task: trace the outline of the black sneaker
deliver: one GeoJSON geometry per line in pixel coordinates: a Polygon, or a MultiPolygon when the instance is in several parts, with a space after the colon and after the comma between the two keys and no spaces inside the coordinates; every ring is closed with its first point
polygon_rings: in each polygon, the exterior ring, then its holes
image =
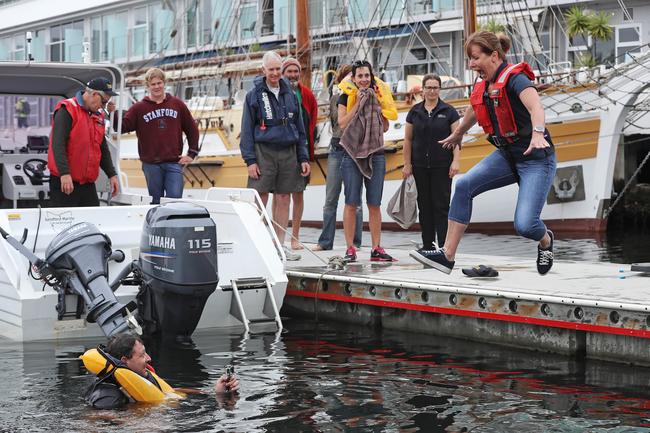
{"type": "Polygon", "coordinates": [[[381,246],[378,246],[371,251],[370,260],[373,261],[389,262],[393,262],[398,261],[384,251],[386,250],[384,250],[381,246]]]}
{"type": "Polygon", "coordinates": [[[409,255],[413,258],[427,267],[431,267],[447,274],[450,274],[454,266],[455,262],[447,259],[444,252],[444,249],[428,250],[419,249],[421,250],[416,250],[410,251],[409,255]]]}
{"type": "Polygon", "coordinates": [[[544,275],[549,272],[553,265],[553,258],[554,256],[553,251],[554,235],[551,230],[547,230],[551,240],[549,248],[543,249],[538,245],[538,254],[536,263],[538,272],[539,274],[544,275]]]}
{"type": "Polygon", "coordinates": [[[356,262],[357,258],[356,253],[356,248],[352,246],[347,248],[346,253],[343,259],[347,262],[356,262]]]}

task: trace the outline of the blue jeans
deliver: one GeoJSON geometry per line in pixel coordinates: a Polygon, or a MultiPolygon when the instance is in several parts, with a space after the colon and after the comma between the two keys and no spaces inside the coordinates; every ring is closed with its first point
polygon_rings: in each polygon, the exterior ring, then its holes
{"type": "MultiPolygon", "coordinates": [[[[520,179],[518,196],[514,219],[514,226],[517,233],[522,236],[537,241],[541,240],[546,233],[546,227],[539,217],[541,213],[554,178],[556,167],[556,158],[554,153],[545,158],[525,160],[515,162],[516,169],[520,179]]],[[[481,193],[516,183],[516,179],[508,161],[501,151],[495,150],[457,181],[449,213],[449,219],[465,225],[469,224],[471,218],[473,198],[481,193]]]]}
{"type": "Polygon", "coordinates": [[[365,184],[366,192],[366,204],[372,206],[380,206],[383,194],[384,178],[386,170],[386,164],[384,152],[372,154],[372,175],[370,179],[364,177],[354,160],[345,152],[341,164],[341,171],[344,187],[345,204],[360,206],[362,202],[361,196],[362,192],[362,188],[365,184]]]}
{"type": "Polygon", "coordinates": [[[160,204],[160,197],[178,198],[182,198],[184,182],[182,170],[184,169],[180,164],[172,162],[155,164],[142,162],[142,167],[147,184],[149,194],[152,198],[151,204],[160,204]]]}
{"type": "MultiPolygon", "coordinates": [[[[339,139],[333,138],[331,142],[327,168],[326,192],[325,203],[323,207],[323,227],[318,243],[323,250],[331,250],[333,246],[336,227],[336,220],[337,208],[343,180],[341,174],[341,162],[345,151],[338,144],[339,139]]],[[[354,239],[354,243],[357,247],[361,245],[363,222],[363,216],[362,207],[358,205],[356,216],[356,226],[354,239]]]]}

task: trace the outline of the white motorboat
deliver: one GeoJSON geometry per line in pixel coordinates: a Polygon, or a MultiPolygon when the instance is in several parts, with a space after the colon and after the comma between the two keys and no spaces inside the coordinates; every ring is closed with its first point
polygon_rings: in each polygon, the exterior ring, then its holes
{"type": "MultiPolygon", "coordinates": [[[[43,340],[108,335],[129,328],[141,328],[188,337],[195,328],[241,327],[245,330],[267,323],[281,330],[279,312],[286,289],[287,279],[284,269],[284,255],[257,193],[252,190],[232,188],[212,188],[204,191],[201,197],[179,201],[165,200],[162,206],[149,205],[150,196],[122,193],[111,199],[106,177],[102,174],[96,184],[103,206],[91,208],[46,208],[49,191],[46,146],[28,134],[26,143],[14,143],[14,149],[23,145],[27,153],[2,153],[0,158],[3,168],[3,207],[0,211],[0,225],[5,239],[0,242],[0,336],[18,341],[43,340]],[[198,287],[203,287],[204,303],[198,301],[198,287]]],[[[125,87],[121,69],[111,65],[0,62],[0,94],[71,97],[91,79],[100,76],[110,79],[118,93],[125,87]]],[[[109,146],[118,174],[120,141],[118,136],[109,146]]]]}

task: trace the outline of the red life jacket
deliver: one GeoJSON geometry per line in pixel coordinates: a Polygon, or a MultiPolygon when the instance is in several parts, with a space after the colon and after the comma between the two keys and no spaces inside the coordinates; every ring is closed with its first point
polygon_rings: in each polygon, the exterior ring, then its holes
{"type": "MultiPolygon", "coordinates": [[[[80,184],[92,183],[96,181],[99,174],[99,166],[101,158],[101,145],[104,138],[104,115],[90,114],[87,109],[79,104],[75,97],[59,101],[55,108],[55,112],[64,105],[72,120],[72,126],[66,148],[67,160],[72,180],[80,184]]],[[[52,175],[60,176],[54,157],[51,133],[48,154],[48,167],[52,175]]]]}
{"type": "MultiPolygon", "coordinates": [[[[509,78],[514,75],[521,72],[525,73],[532,81],[536,77],[528,64],[523,62],[516,64],[509,64],[501,71],[492,87],[489,97],[493,100],[495,113],[499,128],[500,136],[510,141],[517,136],[518,130],[506,88],[509,78]]],[[[488,135],[492,136],[496,135],[495,129],[490,116],[487,106],[484,101],[483,96],[486,91],[486,81],[479,81],[475,85],[470,97],[471,104],[479,124],[488,135]]]]}

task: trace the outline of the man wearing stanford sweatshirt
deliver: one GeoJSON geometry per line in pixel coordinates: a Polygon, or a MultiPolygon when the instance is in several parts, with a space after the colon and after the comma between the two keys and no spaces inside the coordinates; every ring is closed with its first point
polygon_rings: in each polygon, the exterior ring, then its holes
{"type": "MultiPolygon", "coordinates": [[[[185,103],[180,99],[165,93],[165,73],[157,68],[150,68],[145,75],[145,82],[150,95],[132,106],[125,114],[122,121],[122,133],[135,131],[138,139],[138,150],[149,193],[152,198],[152,204],[160,204],[160,197],[181,198],[184,184],[183,175],[183,167],[191,162],[198,154],[199,131],[195,121],[185,103]],[[182,132],[186,135],[189,149],[187,155],[182,155],[183,145],[182,132]]],[[[109,106],[109,111],[114,110],[114,106],[109,106]]]]}

